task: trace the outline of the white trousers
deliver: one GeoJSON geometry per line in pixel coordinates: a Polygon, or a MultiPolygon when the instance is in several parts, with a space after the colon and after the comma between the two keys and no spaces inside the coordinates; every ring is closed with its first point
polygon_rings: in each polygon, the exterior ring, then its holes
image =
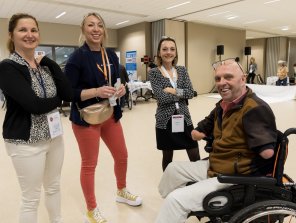
{"type": "Polygon", "coordinates": [[[214,191],[228,187],[230,185],[219,183],[216,177],[214,178],[207,178],[207,172],[209,165],[208,160],[199,160],[201,161],[191,162],[186,161],[182,162],[173,162],[169,164],[164,173],[161,179],[159,186],[159,191],[163,198],[165,198],[164,202],[156,219],[155,223],[183,223],[187,220],[188,214],[192,211],[202,211],[203,209],[202,203],[205,196],[214,191]],[[189,182],[197,182],[189,186],[185,186],[189,182]]]}
{"type": "Polygon", "coordinates": [[[53,223],[62,223],[61,216],[60,179],[64,156],[64,146],[63,139],[61,136],[50,140],[29,145],[5,143],[8,155],[10,156],[15,169],[22,193],[21,205],[20,210],[19,223],[37,223],[37,212],[40,199],[41,188],[43,184],[45,195],[45,203],[49,214],[50,222],[53,223]]]}

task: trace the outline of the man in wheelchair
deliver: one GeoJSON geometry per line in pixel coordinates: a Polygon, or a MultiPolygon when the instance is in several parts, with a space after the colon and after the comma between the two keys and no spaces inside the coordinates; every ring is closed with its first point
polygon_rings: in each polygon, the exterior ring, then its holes
{"type": "MultiPolygon", "coordinates": [[[[165,199],[155,222],[160,223],[183,223],[191,215],[196,215],[199,219],[206,217],[212,222],[283,222],[285,214],[280,215],[281,220],[265,221],[265,217],[258,217],[256,221],[241,221],[240,218],[249,215],[250,210],[244,211],[238,211],[258,200],[255,196],[258,192],[264,201],[263,192],[271,200],[276,199],[272,196],[281,197],[286,192],[275,185],[282,184],[272,177],[277,149],[277,141],[280,134],[276,128],[275,117],[269,105],[259,98],[245,85],[245,75],[240,64],[232,58],[212,64],[215,71],[215,81],[217,90],[222,98],[208,116],[198,124],[197,128],[192,131],[192,139],[199,140],[211,136],[213,137],[212,149],[209,153],[209,159],[195,162],[173,162],[166,168],[159,185],[159,192],[165,199]],[[260,185],[264,185],[262,191],[258,189],[260,185]]],[[[276,204],[272,203],[274,209],[283,209],[276,204]]],[[[259,210],[264,204],[252,208],[259,210]]],[[[292,209],[296,216],[296,205],[292,209]]],[[[281,157],[281,162],[285,158],[281,157]]]]}

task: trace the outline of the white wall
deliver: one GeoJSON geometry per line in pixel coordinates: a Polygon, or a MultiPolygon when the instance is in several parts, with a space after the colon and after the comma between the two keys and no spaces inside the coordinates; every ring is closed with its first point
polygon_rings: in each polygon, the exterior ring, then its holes
{"type": "MultiPolygon", "coordinates": [[[[41,37],[40,42],[41,45],[57,45],[74,46],[78,46],[79,44],[80,26],[69,25],[50,23],[39,22],[40,33],[41,37]]],[[[8,19],[0,19],[0,60],[4,59],[4,58],[8,57],[9,53],[7,49],[6,45],[8,38],[8,19]]],[[[117,48],[117,30],[108,29],[108,39],[106,43],[107,47],[117,48]]]]}
{"type": "Polygon", "coordinates": [[[225,28],[201,24],[194,23],[188,22],[186,29],[187,43],[186,54],[187,62],[187,66],[189,73],[194,89],[198,91],[199,94],[208,93],[212,89],[214,85],[213,70],[211,64],[220,59],[216,54],[216,49],[217,45],[224,45],[224,54],[221,59],[240,57],[241,61],[244,62],[243,53],[245,45],[245,31],[243,30],[225,28]]]}

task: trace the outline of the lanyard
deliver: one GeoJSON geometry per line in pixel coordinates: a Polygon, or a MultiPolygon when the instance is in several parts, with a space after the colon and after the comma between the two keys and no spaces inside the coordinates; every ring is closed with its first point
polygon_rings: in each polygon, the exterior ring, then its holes
{"type": "Polygon", "coordinates": [[[178,88],[177,87],[177,73],[175,68],[173,66],[172,70],[173,76],[173,81],[172,79],[168,72],[167,71],[162,64],[161,68],[164,73],[166,76],[170,81],[170,82],[174,89],[178,88]]]}
{"type": "MultiPolygon", "coordinates": [[[[177,87],[177,73],[175,68],[173,66],[172,70],[173,76],[173,80],[167,71],[162,64],[161,69],[162,71],[170,81],[170,82],[174,89],[178,88],[177,87]]],[[[176,109],[179,110],[179,103],[177,102],[175,102],[176,109]]]]}
{"type": "Polygon", "coordinates": [[[104,48],[101,48],[101,52],[103,63],[103,69],[104,69],[103,71],[99,64],[96,64],[98,69],[102,72],[106,81],[108,82],[108,80],[107,71],[105,58],[106,57],[108,67],[109,79],[110,84],[111,82],[111,71],[109,59],[106,52],[104,48]],[[105,57],[104,56],[105,54],[105,57]]]}
{"type": "MultiPolygon", "coordinates": [[[[44,81],[42,77],[42,73],[40,69],[38,68],[37,69],[39,74],[37,74],[33,71],[32,71],[37,80],[43,91],[44,98],[45,98],[47,97],[46,92],[44,81]]],[[[36,66],[38,67],[38,65],[36,66]]]]}

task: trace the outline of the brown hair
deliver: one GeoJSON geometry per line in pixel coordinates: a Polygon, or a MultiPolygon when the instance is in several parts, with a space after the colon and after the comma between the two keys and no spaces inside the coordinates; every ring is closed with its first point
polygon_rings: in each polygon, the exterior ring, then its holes
{"type": "Polygon", "coordinates": [[[176,57],[174,59],[172,63],[173,66],[176,66],[178,61],[178,55],[177,46],[175,40],[173,38],[164,36],[160,41],[158,45],[157,52],[157,62],[156,60],[157,66],[161,66],[162,64],[162,60],[160,56],[160,50],[162,42],[167,41],[171,41],[175,44],[176,50],[176,57]]]}
{"type": "Polygon", "coordinates": [[[28,18],[34,20],[38,29],[39,29],[38,23],[36,19],[36,18],[31,15],[24,13],[19,13],[12,15],[12,16],[9,21],[8,30],[9,35],[10,33],[10,38],[9,38],[7,43],[7,47],[10,53],[13,53],[15,49],[15,48],[14,44],[12,40],[13,34],[14,29],[16,28],[17,24],[20,19],[26,19],[28,18]]]}
{"type": "Polygon", "coordinates": [[[84,16],[80,26],[81,30],[81,33],[79,39],[79,44],[82,45],[85,41],[85,39],[83,33],[83,29],[85,22],[85,21],[88,17],[93,16],[100,20],[102,23],[104,31],[104,36],[102,44],[103,46],[108,36],[107,31],[107,27],[106,29],[105,23],[103,19],[100,15],[101,14],[99,14],[95,12],[91,12],[84,16]]]}

